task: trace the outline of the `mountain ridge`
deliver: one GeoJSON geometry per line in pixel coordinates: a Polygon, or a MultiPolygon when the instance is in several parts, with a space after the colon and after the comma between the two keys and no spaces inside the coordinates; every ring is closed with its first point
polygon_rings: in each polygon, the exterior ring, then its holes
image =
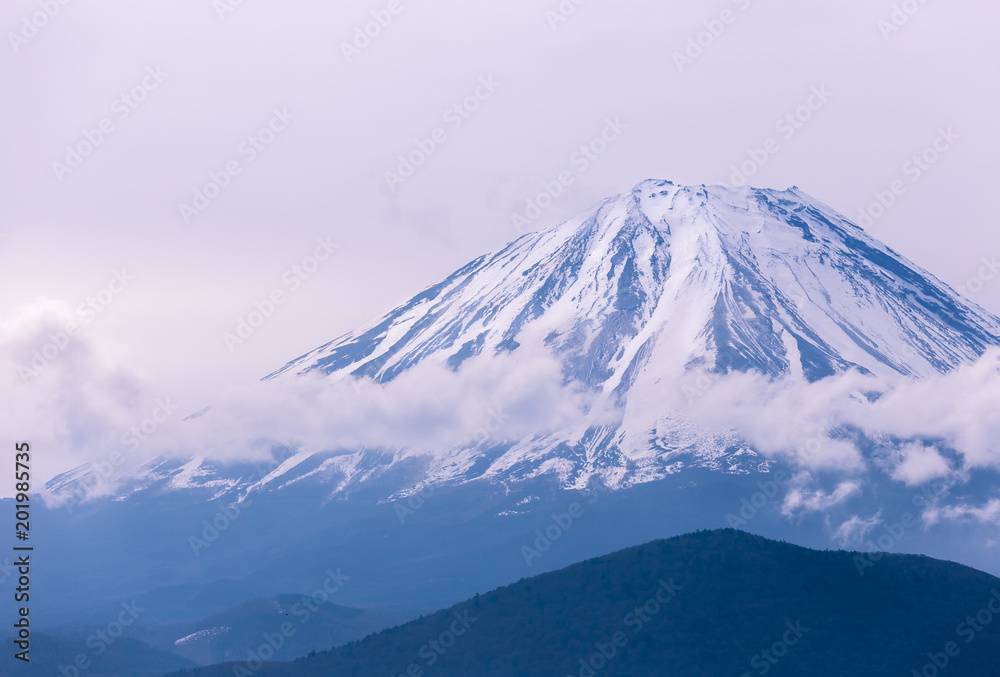
{"type": "Polygon", "coordinates": [[[480,594],[441,611],[311,657],[284,664],[248,660],[179,673],[191,677],[219,677],[246,669],[265,677],[309,677],[322,674],[365,676],[413,674],[507,676],[660,674],[666,664],[674,675],[735,674],[817,675],[898,674],[919,670],[952,640],[962,648],[946,660],[958,674],[996,675],[1000,649],[995,628],[988,627],[968,641],[966,620],[1000,598],[1000,579],[963,566],[914,555],[885,555],[861,576],[854,562],[859,553],[811,550],[730,529],[698,532],[635,546],[480,594]]]}

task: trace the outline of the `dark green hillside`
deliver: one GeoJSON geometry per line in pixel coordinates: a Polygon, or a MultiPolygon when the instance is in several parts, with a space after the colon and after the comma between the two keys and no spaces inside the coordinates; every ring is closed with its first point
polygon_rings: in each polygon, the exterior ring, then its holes
{"type": "Polygon", "coordinates": [[[1000,677],[1000,615],[988,610],[990,604],[1000,612],[1000,580],[966,567],[918,556],[886,556],[860,574],[853,553],[813,551],[731,530],[697,533],[624,550],[486,593],[452,608],[316,656],[284,664],[229,664],[185,672],[190,677],[221,677],[250,673],[262,677],[383,677],[399,675],[447,677],[621,676],[788,675],[824,676],[897,675],[909,677],[931,660],[947,661],[947,675],[1000,677]],[[981,626],[973,619],[978,613],[992,622],[981,626]],[[965,623],[970,616],[978,631],[965,623]]]}

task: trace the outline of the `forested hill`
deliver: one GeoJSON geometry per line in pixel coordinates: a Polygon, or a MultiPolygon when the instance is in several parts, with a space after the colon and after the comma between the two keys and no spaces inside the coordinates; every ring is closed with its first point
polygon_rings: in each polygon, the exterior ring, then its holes
{"type": "Polygon", "coordinates": [[[701,532],[635,547],[500,588],[434,614],[339,648],[290,663],[259,664],[254,660],[177,673],[190,677],[230,677],[243,674],[264,677],[383,677],[394,675],[447,677],[620,676],[786,675],[837,676],[920,674],[928,663],[954,676],[1000,677],[1000,612],[1000,579],[960,565],[923,557],[814,551],[732,530],[701,532]]]}

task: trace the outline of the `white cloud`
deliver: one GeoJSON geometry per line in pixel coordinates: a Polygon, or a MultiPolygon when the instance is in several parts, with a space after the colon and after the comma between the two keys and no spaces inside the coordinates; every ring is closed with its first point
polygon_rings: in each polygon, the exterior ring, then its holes
{"type": "Polygon", "coordinates": [[[1000,349],[991,349],[976,363],[961,366],[950,373],[921,381],[908,381],[894,389],[881,388],[885,395],[875,403],[854,408],[851,420],[862,427],[905,438],[940,438],[961,454],[965,468],[1000,468],[1000,349]]]}
{"type": "MultiPolygon", "coordinates": [[[[463,447],[548,434],[577,424],[581,419],[600,420],[595,397],[572,385],[564,385],[561,364],[549,355],[528,358],[511,354],[468,359],[457,373],[441,365],[421,364],[384,385],[350,379],[335,382],[319,376],[288,378],[227,388],[216,395],[205,414],[182,420],[193,411],[179,409],[168,393],[160,392],[128,368],[122,347],[104,336],[95,341],[85,330],[78,333],[26,383],[19,375],[17,365],[30,365],[31,355],[52,340],[49,335],[60,330],[73,315],[65,305],[46,302],[24,308],[0,326],[0,363],[3,382],[0,397],[0,426],[44,451],[36,456],[35,484],[89,461],[105,462],[117,451],[125,457],[115,475],[158,455],[185,458],[196,455],[223,462],[267,459],[275,446],[301,447],[313,451],[370,447],[432,453],[463,447]]],[[[8,475],[0,478],[0,493],[11,493],[8,475]]]]}
{"type": "MultiPolygon", "coordinates": [[[[80,319],[66,303],[41,301],[19,309],[0,324],[0,426],[13,438],[31,443],[38,451],[33,457],[34,488],[39,488],[39,482],[85,461],[97,458],[119,445],[121,435],[148,416],[155,398],[141,377],[128,368],[128,351],[124,346],[106,337],[94,341],[88,334],[90,327],[82,327],[71,337],[66,332],[67,324],[80,319]]],[[[12,487],[12,476],[3,474],[0,478],[0,493],[8,495],[12,487]]]]}
{"type": "Polygon", "coordinates": [[[905,444],[896,454],[889,472],[895,479],[915,486],[954,472],[965,472],[979,468],[1000,468],[1000,350],[992,349],[975,363],[961,366],[946,374],[919,381],[906,379],[890,382],[851,372],[810,383],[789,377],[773,381],[757,374],[736,373],[717,379],[705,393],[687,406],[687,413],[695,420],[712,428],[734,428],[766,456],[806,469],[864,473],[869,464],[851,439],[837,435],[837,431],[861,430],[872,440],[902,440],[905,444]],[[945,447],[955,451],[962,465],[953,469],[941,454],[945,447]],[[929,440],[941,440],[938,449],[929,440]]]}
{"type": "Polygon", "coordinates": [[[830,403],[850,403],[865,377],[852,373],[810,384],[791,378],[774,381],[756,373],[734,373],[715,380],[703,395],[682,406],[691,419],[710,428],[734,428],[768,458],[787,461],[798,467],[816,470],[862,471],[865,467],[864,460],[856,448],[848,442],[830,437],[831,430],[841,423],[839,408],[830,403]]]}
{"type": "Polygon", "coordinates": [[[955,521],[973,521],[1000,526],[1000,499],[991,499],[981,507],[967,504],[962,504],[934,509],[930,515],[924,517],[931,523],[937,522],[943,519],[955,521]]]}
{"type": "MultiPolygon", "coordinates": [[[[44,301],[21,309],[0,325],[0,361],[4,362],[0,425],[44,449],[35,477],[46,478],[90,460],[106,459],[114,450],[128,454],[130,466],[156,455],[185,457],[197,455],[220,461],[265,459],[277,444],[314,450],[372,447],[434,453],[484,441],[501,442],[572,429],[621,413],[601,410],[596,397],[563,380],[562,365],[550,355],[527,357],[515,354],[469,359],[457,373],[441,365],[422,364],[384,385],[310,377],[257,382],[211,394],[211,401],[172,414],[145,436],[133,432],[155,413],[158,402],[171,397],[128,368],[128,351],[119,344],[87,327],[65,345],[31,381],[23,383],[15,366],[27,364],[74,315],[67,305],[44,301]],[[182,417],[210,403],[207,414],[183,422],[182,417]]],[[[868,474],[881,468],[890,478],[916,488],[936,479],[965,477],[976,468],[1000,468],[1000,351],[992,351],[976,363],[925,381],[884,382],[852,372],[810,384],[789,378],[771,381],[757,374],[734,374],[721,378],[691,403],[661,401],[664,414],[674,409],[708,429],[735,429],[764,457],[785,462],[811,479],[792,486],[782,509],[788,515],[830,510],[859,495],[868,474]],[[904,440],[868,459],[851,439],[837,432],[857,428],[873,440],[904,440]],[[874,401],[860,393],[879,393],[874,401]]]]}
{"type": "Polygon", "coordinates": [[[821,489],[809,489],[799,486],[794,486],[786,493],[782,507],[782,514],[789,517],[804,513],[827,512],[861,493],[861,486],[855,481],[845,481],[838,484],[832,492],[826,492],[821,489]]]}
{"type": "Polygon", "coordinates": [[[908,486],[915,486],[922,485],[931,480],[946,477],[951,471],[949,464],[933,446],[928,446],[918,443],[904,445],[899,451],[901,460],[892,472],[892,478],[903,482],[908,486]]]}
{"type": "Polygon", "coordinates": [[[257,439],[315,450],[374,447],[432,452],[485,441],[514,440],[558,431],[579,421],[592,408],[594,399],[576,387],[562,385],[561,363],[548,356],[524,359],[508,354],[493,358],[479,357],[467,360],[458,372],[436,364],[420,364],[382,385],[350,378],[335,382],[320,376],[306,376],[259,383],[228,393],[204,415],[177,428],[178,443],[215,458],[240,457],[257,439]]]}

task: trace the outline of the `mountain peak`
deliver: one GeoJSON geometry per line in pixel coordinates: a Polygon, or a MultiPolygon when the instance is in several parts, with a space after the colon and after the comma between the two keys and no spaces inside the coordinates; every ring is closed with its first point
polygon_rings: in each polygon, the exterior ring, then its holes
{"type": "MultiPolygon", "coordinates": [[[[546,422],[505,429],[503,435],[454,439],[424,447],[418,442],[369,448],[339,439],[323,439],[317,452],[298,451],[270,473],[265,484],[284,487],[307,477],[336,483],[334,494],[390,474],[390,468],[408,467],[392,491],[407,492],[424,482],[464,482],[480,478],[506,483],[554,473],[564,486],[583,488],[596,476],[613,489],[653,481],[695,466],[739,474],[767,468],[769,463],[734,429],[708,429],[684,417],[689,386],[736,372],[802,385],[853,371],[893,383],[936,376],[977,360],[991,347],[1000,346],[1000,320],[961,298],[951,289],[796,187],[782,191],[749,187],[681,186],[668,181],[648,180],[549,230],[526,234],[496,252],[479,257],[375,321],[298,358],[264,379],[297,382],[306,373],[331,382],[353,378],[386,385],[421,365],[464,398],[471,392],[496,394],[496,372],[517,371],[510,387],[522,397],[540,387],[569,408],[546,422]],[[532,370],[543,366],[542,381],[532,370]]],[[[218,474],[194,459],[187,466],[149,471],[175,488],[204,484],[218,474]]],[[[232,490],[250,490],[245,481],[227,481],[232,490]]],[[[536,399],[522,405],[534,412],[536,399]]]]}
{"type": "Polygon", "coordinates": [[[750,187],[688,186],[653,179],[640,182],[631,191],[609,198],[552,229],[526,234],[501,250],[475,260],[376,321],[291,362],[268,379],[315,372],[333,378],[363,378],[385,383],[419,364],[439,364],[458,372],[468,360],[509,354],[527,361],[541,354],[555,356],[566,379],[602,396],[622,413],[622,421],[610,428],[595,424],[586,432],[513,446],[488,472],[521,467],[530,475],[556,456],[578,455],[591,470],[567,470],[577,484],[601,467],[619,468],[626,476],[649,462],[658,468],[649,477],[662,476],[664,461],[640,460],[664,452],[649,440],[688,450],[717,466],[721,448],[741,448],[738,440],[714,438],[673,420],[667,403],[700,373],[755,372],[771,379],[790,378],[811,382],[851,370],[892,380],[931,377],[980,358],[989,347],[1000,345],[1000,322],[827,206],[794,187],[783,191],[750,187]],[[540,458],[536,449],[551,446],[540,458]]]}
{"type": "Polygon", "coordinates": [[[648,180],[549,230],[527,234],[496,253],[480,257],[364,329],[342,337],[288,364],[281,372],[314,371],[386,381],[426,359],[457,368],[472,355],[550,349],[567,365],[567,377],[604,389],[619,387],[626,371],[634,375],[666,348],[678,358],[666,370],[675,377],[694,363],[720,372],[756,370],[772,376],[799,372],[812,380],[850,369],[882,375],[928,376],[974,359],[1000,340],[1000,323],[818,201],[795,188],[779,191],[748,187],[682,186],[664,180],[648,180]]]}

